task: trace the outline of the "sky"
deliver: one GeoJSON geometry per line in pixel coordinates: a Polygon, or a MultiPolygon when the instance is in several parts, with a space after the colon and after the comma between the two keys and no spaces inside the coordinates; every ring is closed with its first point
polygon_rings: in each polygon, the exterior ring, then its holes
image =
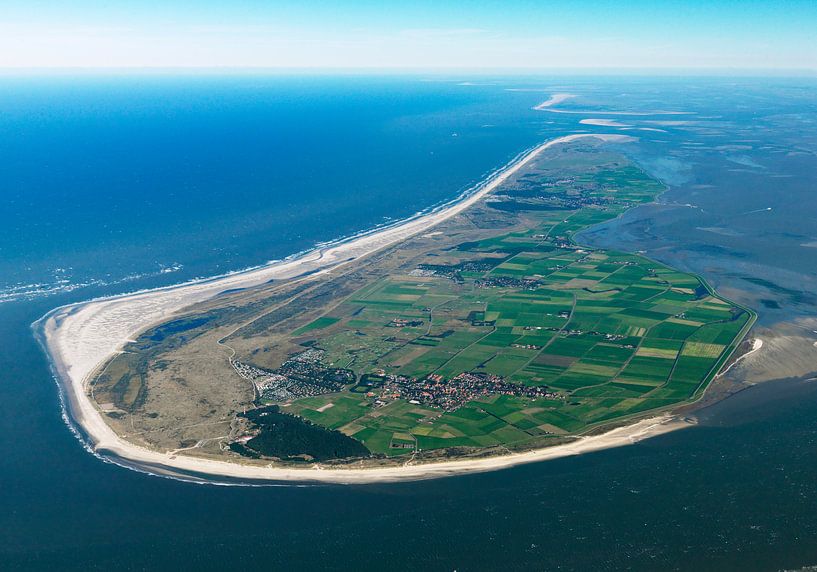
{"type": "Polygon", "coordinates": [[[573,69],[648,68],[817,69],[817,0],[711,0],[707,1],[653,0],[577,0],[429,1],[207,0],[0,0],[0,68],[261,67],[303,69],[573,69]]]}

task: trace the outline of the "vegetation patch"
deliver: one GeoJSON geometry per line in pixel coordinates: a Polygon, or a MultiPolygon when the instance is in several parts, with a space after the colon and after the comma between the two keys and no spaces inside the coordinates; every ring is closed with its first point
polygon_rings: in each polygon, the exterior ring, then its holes
{"type": "Polygon", "coordinates": [[[231,445],[233,451],[255,458],[262,456],[294,461],[323,461],[327,460],[370,456],[370,451],[362,444],[338,431],[330,430],[298,417],[281,413],[277,406],[269,406],[250,411],[240,415],[247,419],[258,433],[244,443],[235,443],[231,445]]]}
{"type": "MultiPolygon", "coordinates": [[[[238,375],[217,382],[251,385],[257,409],[242,415],[230,447],[242,455],[306,462],[371,456],[413,457],[437,450],[437,455],[490,447],[513,449],[540,446],[597,426],[695,399],[722,366],[755,319],[753,313],[715,294],[701,279],[635,254],[591,248],[576,241],[575,235],[590,226],[616,218],[630,208],[654,200],[664,187],[624,159],[591,146],[570,146],[531,163],[499,188],[492,204],[474,204],[467,213],[446,222],[432,242],[421,235],[313,281],[300,281],[281,291],[272,307],[260,293],[239,318],[229,306],[205,309],[201,315],[178,319],[149,331],[93,384],[94,396],[109,416],[137,410],[145,401],[143,374],[154,374],[161,360],[145,361],[190,343],[210,358],[214,340],[200,337],[214,323],[206,321],[217,314],[219,326],[236,324],[232,334],[219,341],[237,352],[226,365],[238,375]]],[[[195,359],[177,360],[165,375],[169,383],[186,384],[185,367],[196,367],[195,359]]],[[[199,379],[220,367],[214,358],[199,370],[199,379]]]]}

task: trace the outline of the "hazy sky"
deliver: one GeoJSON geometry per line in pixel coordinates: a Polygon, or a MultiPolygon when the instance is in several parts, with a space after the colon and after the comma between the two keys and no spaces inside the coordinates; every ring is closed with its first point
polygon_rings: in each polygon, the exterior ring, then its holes
{"type": "Polygon", "coordinates": [[[700,1],[532,1],[524,0],[443,2],[422,0],[390,1],[188,0],[0,0],[0,67],[181,67],[250,66],[304,68],[495,68],[658,67],[817,68],[817,0],[787,1],[720,0],[700,1]]]}

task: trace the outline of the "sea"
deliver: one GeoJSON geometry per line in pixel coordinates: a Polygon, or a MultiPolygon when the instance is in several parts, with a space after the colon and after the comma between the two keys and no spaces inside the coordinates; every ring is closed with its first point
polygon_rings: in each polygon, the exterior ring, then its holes
{"type": "Polygon", "coordinates": [[[762,327],[807,322],[817,308],[817,77],[806,77],[357,75],[321,76],[251,72],[7,74],[0,77],[0,554],[1,570],[382,570],[793,570],[817,564],[817,385],[809,375],[760,383],[696,413],[697,426],[616,449],[486,473],[410,483],[365,485],[198,484],[140,473],[91,456],[70,428],[46,357],[32,334],[31,323],[56,306],[247,269],[411,216],[455,198],[523,151],[548,139],[572,133],[621,133],[637,139],[616,147],[668,186],[660,200],[580,235],[590,245],[645,252],[648,256],[700,274],[741,302],[757,308],[762,327]],[[575,94],[547,112],[532,109],[555,93],[575,94]]]}

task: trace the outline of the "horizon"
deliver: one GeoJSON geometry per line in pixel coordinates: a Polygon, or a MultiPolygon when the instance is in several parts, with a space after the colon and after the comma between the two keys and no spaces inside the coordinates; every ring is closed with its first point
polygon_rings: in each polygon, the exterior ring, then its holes
{"type": "Polygon", "coordinates": [[[336,570],[340,572],[453,570],[676,571],[723,570],[817,572],[817,55],[817,0],[0,0],[0,344],[0,446],[0,570],[86,572],[90,570],[336,570]]]}
{"type": "Polygon", "coordinates": [[[46,0],[35,3],[9,0],[0,29],[0,69],[190,69],[363,70],[467,72],[545,70],[659,70],[670,73],[682,70],[817,70],[817,3],[805,1],[731,0],[716,3],[673,1],[657,5],[641,0],[624,3],[594,0],[577,5],[559,0],[544,5],[527,0],[434,3],[423,0],[408,5],[371,2],[282,1],[269,5],[249,0],[240,0],[227,6],[209,0],[193,3],[183,0],[105,3],[100,0],[81,0],[70,7],[46,0]]]}
{"type": "Polygon", "coordinates": [[[807,79],[817,78],[817,68],[704,67],[680,68],[629,67],[611,68],[578,67],[574,68],[480,68],[432,67],[423,68],[353,67],[324,68],[314,67],[225,66],[67,66],[63,67],[0,67],[0,77],[29,76],[136,76],[143,75],[166,76],[238,76],[245,75],[307,77],[407,77],[420,78],[424,76],[445,77],[450,81],[458,81],[470,77],[483,79],[568,78],[602,78],[606,77],[657,78],[754,78],[807,79]]]}

